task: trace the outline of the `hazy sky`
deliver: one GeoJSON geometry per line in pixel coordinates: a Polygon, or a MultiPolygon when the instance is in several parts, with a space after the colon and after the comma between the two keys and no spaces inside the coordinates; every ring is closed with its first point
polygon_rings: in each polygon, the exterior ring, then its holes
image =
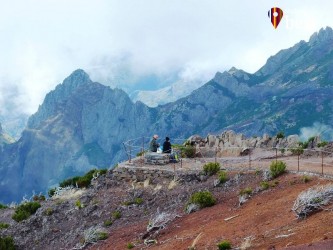
{"type": "Polygon", "coordinates": [[[119,84],[117,79],[130,82],[132,77],[155,74],[163,78],[177,73],[181,79],[201,78],[206,81],[213,77],[215,72],[227,70],[233,66],[252,73],[256,71],[266,62],[267,58],[282,49],[290,47],[301,40],[308,40],[311,35],[322,27],[333,26],[333,0],[281,0],[277,1],[259,0],[132,0],[0,0],[0,112],[4,113],[3,106],[11,102],[20,107],[20,111],[34,113],[47,92],[51,90],[75,69],[81,68],[87,71],[93,80],[114,86],[119,84]],[[267,15],[268,9],[277,6],[284,10],[284,16],[277,30],[274,29],[267,15]]]}

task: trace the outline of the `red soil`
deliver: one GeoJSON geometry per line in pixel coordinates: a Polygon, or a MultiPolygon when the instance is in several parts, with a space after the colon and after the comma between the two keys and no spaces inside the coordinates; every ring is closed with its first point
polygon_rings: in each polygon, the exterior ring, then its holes
{"type": "MultiPolygon", "coordinates": [[[[132,225],[122,225],[116,230],[111,232],[108,240],[95,245],[93,249],[126,249],[129,242],[136,244],[135,249],[189,249],[190,245],[196,247],[192,249],[217,249],[217,243],[225,239],[229,240],[233,246],[242,249],[333,249],[333,219],[331,211],[321,211],[302,220],[297,219],[295,214],[291,209],[295,200],[300,192],[318,184],[325,184],[333,181],[313,177],[309,183],[303,183],[299,175],[288,174],[278,178],[277,186],[256,194],[241,206],[238,206],[238,189],[226,192],[221,191],[218,197],[218,204],[212,207],[203,209],[197,212],[177,218],[156,236],[157,244],[149,246],[145,246],[140,238],[145,232],[148,221],[138,218],[132,225]],[[233,216],[238,216],[227,221],[224,220],[233,216]]],[[[258,186],[258,180],[253,180],[252,187],[258,186]]]]}

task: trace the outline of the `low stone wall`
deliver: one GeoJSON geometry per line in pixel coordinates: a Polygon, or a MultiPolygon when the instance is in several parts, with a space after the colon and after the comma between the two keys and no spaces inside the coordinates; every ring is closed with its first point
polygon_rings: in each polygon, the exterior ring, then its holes
{"type": "Polygon", "coordinates": [[[123,167],[118,167],[112,170],[113,178],[117,180],[134,181],[142,182],[148,179],[152,180],[160,178],[164,178],[171,179],[177,178],[177,180],[188,182],[193,181],[203,181],[207,179],[207,178],[201,171],[197,171],[191,170],[185,172],[183,171],[174,171],[155,168],[141,168],[125,166],[121,166],[123,167]]]}

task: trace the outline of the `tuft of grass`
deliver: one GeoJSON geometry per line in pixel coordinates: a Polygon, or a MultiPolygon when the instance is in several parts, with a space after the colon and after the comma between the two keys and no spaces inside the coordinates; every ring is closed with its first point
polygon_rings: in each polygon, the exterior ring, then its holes
{"type": "Polygon", "coordinates": [[[126,201],[122,204],[124,205],[127,206],[134,205],[132,204],[140,205],[142,204],[144,200],[141,198],[135,198],[134,200],[126,201]]]}
{"type": "MultiPolygon", "coordinates": [[[[0,229],[5,229],[9,227],[9,224],[0,222],[0,229]]],[[[1,248],[0,247],[0,249],[1,249],[1,248]]]]}
{"type": "Polygon", "coordinates": [[[12,218],[13,219],[18,222],[22,221],[28,218],[32,215],[37,211],[37,209],[41,207],[40,203],[36,202],[27,202],[22,204],[16,208],[12,218]]]}
{"type": "Polygon", "coordinates": [[[195,204],[199,205],[200,208],[208,207],[212,206],[216,204],[216,200],[213,196],[209,191],[200,191],[202,192],[197,192],[193,194],[190,198],[189,203],[195,204]]]}
{"type": "Polygon", "coordinates": [[[260,188],[261,186],[262,190],[266,190],[269,189],[270,185],[269,182],[265,181],[263,181],[260,183],[260,188]]]}
{"type": "Polygon", "coordinates": [[[220,165],[221,164],[217,163],[210,162],[208,163],[203,166],[203,170],[205,174],[205,175],[209,175],[210,176],[215,174],[219,172],[220,170],[220,165]]]}
{"type": "Polygon", "coordinates": [[[5,205],[0,203],[0,209],[4,209],[9,207],[5,205]]]}
{"type": "Polygon", "coordinates": [[[2,238],[0,235],[0,249],[7,250],[14,250],[16,249],[13,238],[11,237],[6,237],[2,238]]]}
{"type": "Polygon", "coordinates": [[[54,212],[52,208],[48,208],[42,213],[47,216],[51,216],[54,212]]]}
{"type": "Polygon", "coordinates": [[[114,211],[112,214],[112,218],[115,219],[120,219],[121,217],[121,212],[119,211],[114,211]]]}
{"type": "Polygon", "coordinates": [[[75,206],[79,209],[83,208],[84,207],[80,200],[78,200],[75,202],[75,206]]]}
{"type": "Polygon", "coordinates": [[[252,188],[248,187],[247,188],[240,190],[239,195],[251,195],[253,191],[252,188]]]}
{"type": "Polygon", "coordinates": [[[219,242],[217,246],[219,250],[226,250],[231,249],[232,245],[231,245],[230,241],[226,240],[221,241],[220,244],[219,242]]]}
{"type": "Polygon", "coordinates": [[[301,177],[302,182],[307,183],[311,181],[312,180],[310,176],[304,175],[301,177]]]}
{"type": "Polygon", "coordinates": [[[104,226],[107,227],[111,226],[113,224],[112,220],[111,220],[107,219],[109,220],[104,221],[104,226]]]}
{"type": "Polygon", "coordinates": [[[106,240],[108,237],[109,236],[108,233],[104,232],[98,232],[98,240],[106,240]]]}
{"type": "Polygon", "coordinates": [[[285,172],[287,166],[285,165],[287,164],[282,161],[272,161],[270,165],[270,171],[273,178],[275,178],[281,175],[285,172]]]}
{"type": "Polygon", "coordinates": [[[135,247],[133,243],[131,243],[131,242],[127,244],[127,249],[131,249],[135,247]]]}

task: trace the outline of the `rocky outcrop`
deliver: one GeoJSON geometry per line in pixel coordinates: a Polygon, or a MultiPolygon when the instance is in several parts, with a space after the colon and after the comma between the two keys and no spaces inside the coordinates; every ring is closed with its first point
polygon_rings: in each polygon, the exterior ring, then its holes
{"type": "MultiPolygon", "coordinates": [[[[236,156],[247,155],[251,149],[258,148],[268,149],[275,148],[294,148],[299,146],[300,139],[298,135],[290,135],[284,138],[277,138],[277,136],[270,137],[268,134],[265,134],[261,137],[254,137],[248,138],[244,135],[240,133],[238,134],[231,130],[228,130],[219,135],[208,135],[205,139],[197,135],[190,137],[187,141],[191,144],[197,146],[197,152],[201,152],[206,157],[214,157],[215,155],[219,157],[232,156],[236,156]]],[[[310,147],[315,147],[320,140],[318,136],[313,141],[313,145],[310,147]]]]}

